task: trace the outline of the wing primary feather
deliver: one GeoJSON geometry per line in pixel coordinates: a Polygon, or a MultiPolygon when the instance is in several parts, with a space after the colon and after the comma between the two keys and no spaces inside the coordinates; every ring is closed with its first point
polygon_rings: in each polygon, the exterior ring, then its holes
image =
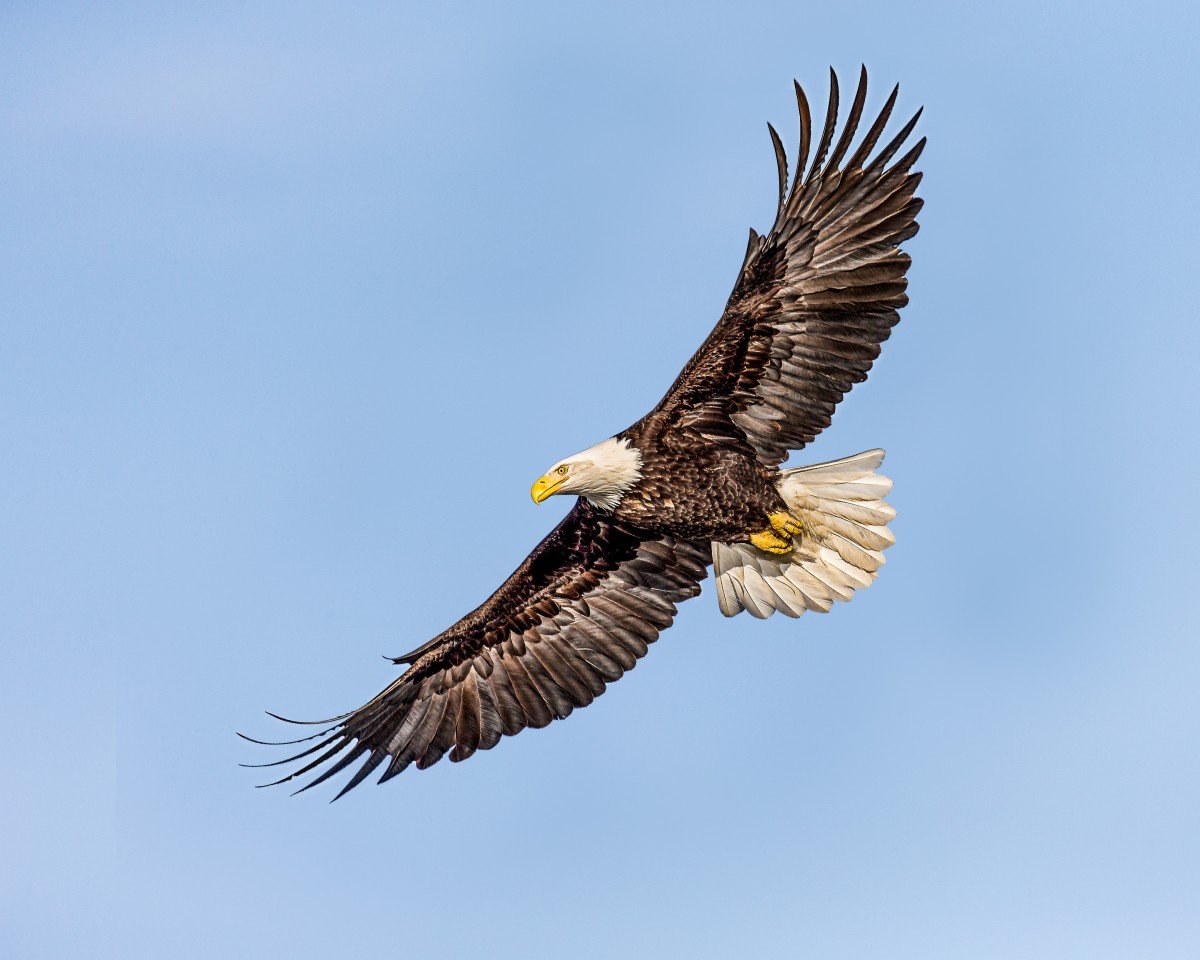
{"type": "Polygon", "coordinates": [[[799,117],[800,137],[792,186],[791,190],[793,195],[797,194],[808,158],[809,151],[811,146],[811,134],[812,130],[810,109],[807,97],[801,85],[793,80],[799,117]]]}
{"type": "MultiPolygon", "coordinates": [[[[924,149],[927,143],[927,138],[921,137],[913,146],[902,158],[895,163],[893,169],[903,170],[907,170],[918,160],[924,149]]],[[[919,203],[923,205],[923,199],[919,198],[912,198],[909,203],[919,203]]],[[[920,175],[913,175],[919,178],[920,175]]]]}
{"type": "Polygon", "coordinates": [[[317,786],[334,776],[369,750],[365,744],[360,742],[328,769],[322,772],[316,777],[293,792],[291,796],[296,796],[317,786]]]}
{"type": "Polygon", "coordinates": [[[777,167],[778,183],[778,209],[782,210],[787,195],[788,177],[786,152],[780,137],[772,124],[768,123],[768,128],[774,150],[777,167]]]}
{"type": "Polygon", "coordinates": [[[866,173],[872,173],[885,167],[910,134],[923,113],[923,107],[917,110],[913,116],[888,144],[875,157],[866,169],[866,173]]]}
{"type": "Polygon", "coordinates": [[[413,759],[402,754],[394,754],[392,758],[391,762],[377,783],[382,784],[388,781],[401,773],[410,766],[413,759]]]}
{"type": "Polygon", "coordinates": [[[858,128],[866,98],[868,80],[865,65],[861,65],[859,81],[855,96],[848,116],[837,144],[827,163],[827,170],[835,172],[849,147],[858,128]]]}
{"type": "MultiPolygon", "coordinates": [[[[324,729],[308,736],[290,740],[278,741],[267,741],[254,738],[239,731],[234,731],[237,736],[249,742],[260,745],[271,746],[277,746],[292,745],[318,738],[335,729],[336,725],[324,729]]],[[[256,766],[242,764],[242,766],[256,766]]]]}
{"type": "Polygon", "coordinates": [[[320,720],[302,721],[287,718],[271,711],[264,711],[268,716],[286,723],[294,725],[307,725],[309,726],[336,723],[350,716],[356,711],[349,711],[340,715],[320,720]]]}
{"type": "Polygon", "coordinates": [[[335,802],[357,786],[379,766],[388,757],[384,752],[376,750],[371,753],[363,764],[350,779],[330,801],[330,803],[335,802]]]}
{"type": "Polygon", "coordinates": [[[839,107],[839,90],[837,74],[831,66],[830,71],[830,91],[824,128],[809,171],[806,177],[806,183],[811,181],[822,172],[822,166],[836,127],[837,115],[839,107]]]}
{"type": "Polygon", "coordinates": [[[879,114],[855,152],[847,163],[847,169],[853,169],[861,167],[878,141],[889,120],[897,99],[900,85],[896,83],[879,114]]]}

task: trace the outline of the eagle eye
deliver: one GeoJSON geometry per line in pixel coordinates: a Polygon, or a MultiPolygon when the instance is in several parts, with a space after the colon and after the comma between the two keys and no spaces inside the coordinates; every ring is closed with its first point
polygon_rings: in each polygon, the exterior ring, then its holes
{"type": "Polygon", "coordinates": [[[557,468],[556,474],[561,475],[566,475],[569,469],[565,465],[557,468]]]}

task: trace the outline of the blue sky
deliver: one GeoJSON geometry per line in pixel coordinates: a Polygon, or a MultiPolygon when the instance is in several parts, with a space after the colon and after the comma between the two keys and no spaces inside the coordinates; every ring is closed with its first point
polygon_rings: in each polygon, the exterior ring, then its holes
{"type": "Polygon", "coordinates": [[[1047,958],[1200,956],[1200,620],[1195,583],[1197,165],[1194,5],[1176,4],[862,4],[515,5],[5,4],[0,13],[0,636],[0,715],[8,732],[0,818],[0,949],[12,957],[414,956],[1047,958]],[[443,764],[327,805],[325,795],[258,791],[238,762],[264,758],[233,732],[275,733],[263,709],[320,717],[362,702],[395,674],[383,659],[424,641],[487,596],[568,505],[531,505],[527,487],[550,462],[623,428],[653,404],[720,313],[751,226],[768,227],[775,193],[767,120],[794,138],[792,76],[822,100],[829,63],[849,77],[867,63],[874,107],[898,80],[903,111],[926,105],[922,232],[912,243],[911,304],[876,369],[801,462],[887,447],[899,536],[878,585],[824,618],[724,621],[706,589],[641,665],[588,710],[459,765],[443,764]]]}

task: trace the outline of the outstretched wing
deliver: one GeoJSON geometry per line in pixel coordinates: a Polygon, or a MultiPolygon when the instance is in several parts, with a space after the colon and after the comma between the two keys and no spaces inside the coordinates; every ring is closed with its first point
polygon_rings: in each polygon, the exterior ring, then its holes
{"type": "Polygon", "coordinates": [[[341,797],[387,761],[380,783],[410,767],[427,768],[449,751],[451,761],[460,761],[528,727],[542,727],[589,703],[647,653],[647,645],[672,623],[678,602],[698,594],[709,563],[709,545],[673,540],[622,523],[581,499],[489,600],[445,632],[396,662],[410,664],[406,672],[361,708],[330,721],[334,725],[307,739],[318,741],[303,752],[268,766],[306,760],[303,766],[274,783],[283,783],[312,772],[308,790],[359,760],[363,761],[337,796],[341,797]]]}
{"type": "Polygon", "coordinates": [[[795,173],[789,189],[786,152],[773,126],[770,130],[779,172],[779,203],[775,223],[765,237],[752,231],[745,261],[723,316],[650,417],[661,417],[671,424],[696,429],[714,439],[749,443],[764,465],[778,465],[829,425],[836,405],[855,383],[863,381],[906,302],[906,271],[911,260],[898,246],[918,232],[916,217],[923,202],[914,196],[921,174],[910,172],[926,143],[923,137],[896,162],[891,163],[914,129],[920,110],[879,153],[872,155],[890,117],[899,90],[894,87],[881,112],[851,154],[868,89],[865,67],[843,130],[835,145],[839,97],[837,77],[831,69],[830,96],[824,127],[806,174],[813,129],[806,95],[797,83],[795,88],[800,118],[800,141],[795,173]]]}

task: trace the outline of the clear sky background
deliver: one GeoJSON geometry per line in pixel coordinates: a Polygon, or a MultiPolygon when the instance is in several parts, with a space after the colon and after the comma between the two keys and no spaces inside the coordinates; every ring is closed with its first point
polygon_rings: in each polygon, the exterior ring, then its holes
{"type": "Polygon", "coordinates": [[[866,3],[846,4],[5,4],[0,11],[0,712],[6,730],[0,810],[0,953],[7,957],[436,957],[1193,958],[1200,955],[1200,628],[1197,585],[1197,41],[1194,3],[866,3]],[[904,318],[875,370],[801,462],[887,447],[899,536],[877,585],[826,617],[723,620],[707,588],[638,667],[588,710],[459,765],[445,763],[328,805],[329,789],[291,799],[236,764],[276,757],[233,736],[281,732],[262,710],[321,717],[360,704],[396,674],[382,658],[417,645],[484,599],[569,505],[530,503],[527,487],[552,461],[622,429],[654,403],[720,314],[751,226],[768,227],[776,189],[766,121],[794,139],[793,75],[823,102],[829,63],[850,83],[860,61],[872,71],[871,107],[899,80],[903,114],[925,104],[924,209],[904,318]]]}

